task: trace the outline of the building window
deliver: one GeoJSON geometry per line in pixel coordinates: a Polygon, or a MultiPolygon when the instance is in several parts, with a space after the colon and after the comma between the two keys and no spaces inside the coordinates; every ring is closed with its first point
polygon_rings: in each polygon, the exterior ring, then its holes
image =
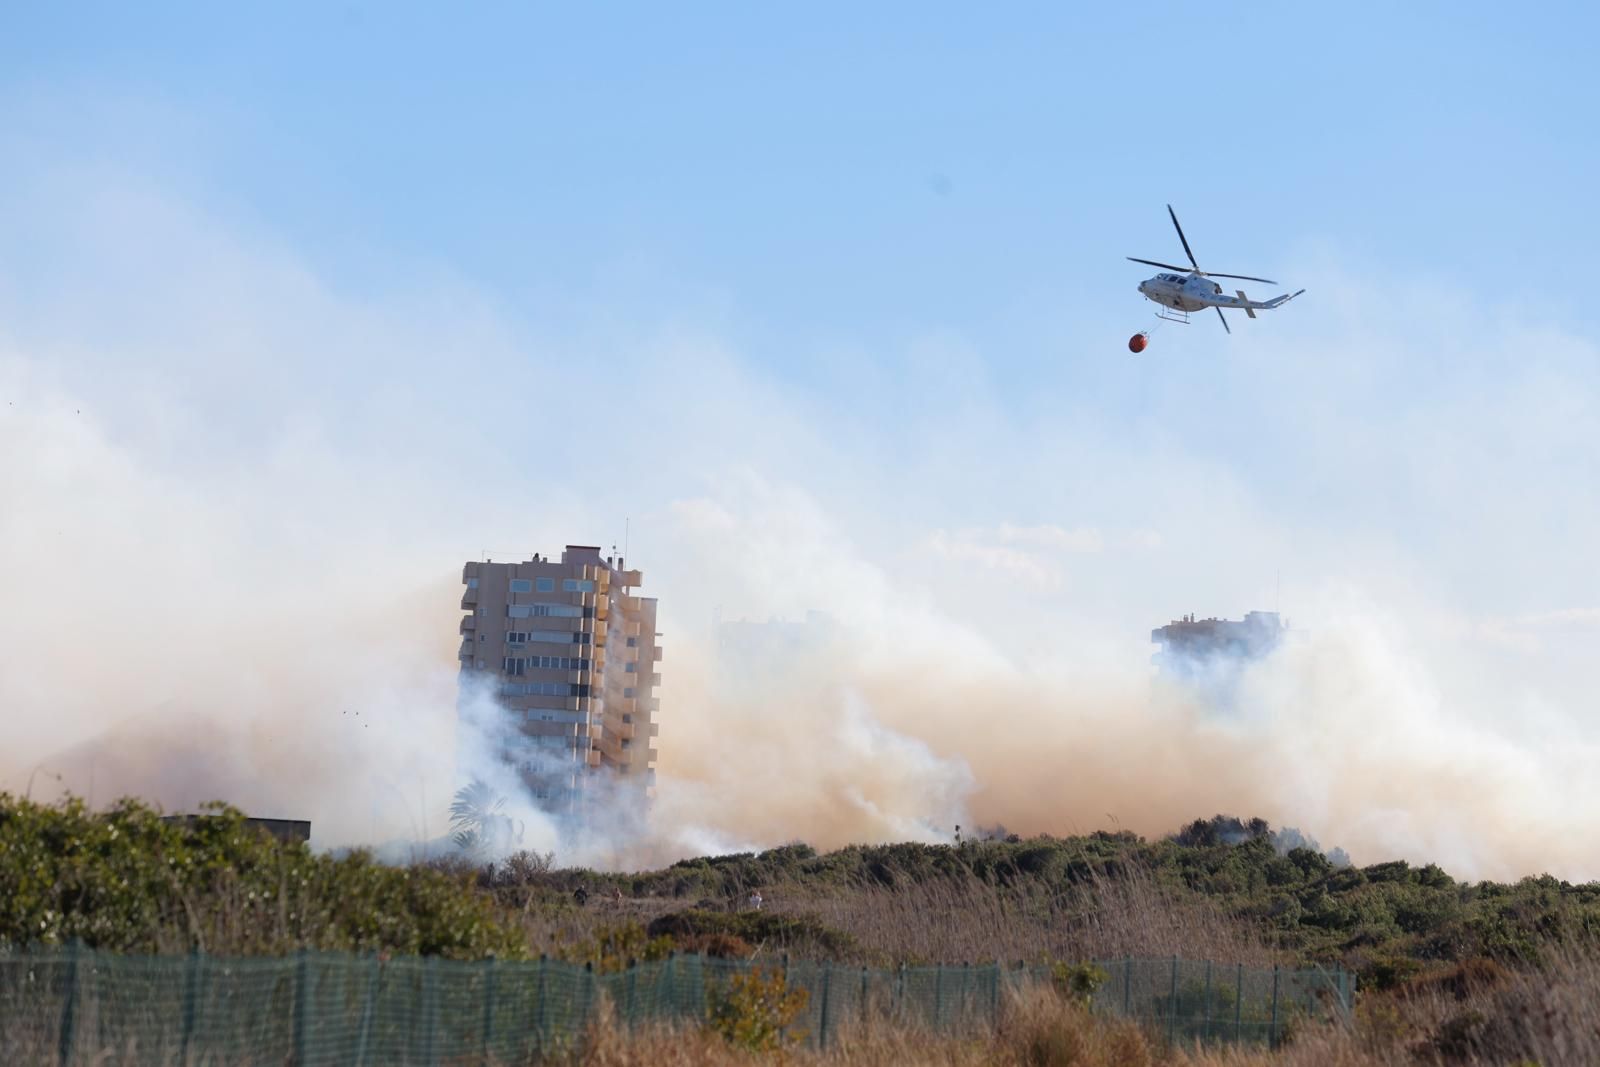
{"type": "Polygon", "coordinates": [[[626,673],[636,673],[637,663],[630,662],[625,664],[624,669],[626,673]]]}
{"type": "Polygon", "coordinates": [[[590,593],[594,592],[595,585],[592,580],[582,580],[581,579],[563,579],[562,586],[564,592],[577,592],[590,593]]]}
{"type": "MultiPolygon", "coordinates": [[[[568,656],[526,656],[528,669],[564,670],[582,671],[590,669],[590,662],[587,658],[568,656]]],[[[515,644],[520,643],[528,637],[526,633],[515,632],[507,635],[508,642],[515,644]]]]}
{"type": "MultiPolygon", "coordinates": [[[[511,697],[530,696],[570,697],[576,695],[584,695],[575,691],[586,688],[565,683],[535,681],[531,682],[509,683],[501,686],[501,695],[511,697]]],[[[521,675],[521,671],[509,672],[521,675]]]]}
{"type": "Polygon", "coordinates": [[[637,647],[638,641],[637,637],[628,637],[626,641],[626,647],[633,648],[637,647]]]}
{"type": "Polygon", "coordinates": [[[532,591],[532,583],[526,579],[512,579],[510,582],[510,592],[515,593],[527,593],[532,591]]]}
{"type": "Polygon", "coordinates": [[[479,579],[476,577],[471,577],[466,580],[466,587],[470,590],[475,590],[479,588],[479,579]]]}
{"type": "Polygon", "coordinates": [[[537,603],[528,605],[509,605],[507,611],[509,617],[514,618],[545,617],[579,618],[584,616],[584,609],[574,605],[537,603]]]}
{"type": "Polygon", "coordinates": [[[550,578],[538,578],[536,581],[536,591],[541,592],[554,592],[554,580],[550,578]]]}
{"type": "Polygon", "coordinates": [[[633,698],[635,695],[635,689],[631,687],[626,687],[623,691],[624,698],[633,698]]]}

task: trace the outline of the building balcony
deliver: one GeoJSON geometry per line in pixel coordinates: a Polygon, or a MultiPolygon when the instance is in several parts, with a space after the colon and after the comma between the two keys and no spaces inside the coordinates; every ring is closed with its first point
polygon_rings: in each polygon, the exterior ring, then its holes
{"type": "Polygon", "coordinates": [[[461,610],[474,610],[478,602],[479,590],[471,588],[464,590],[460,603],[461,610]]]}
{"type": "Polygon", "coordinates": [[[637,612],[641,606],[641,601],[639,597],[628,595],[623,595],[619,600],[619,605],[624,612],[637,612]]]}
{"type": "Polygon", "coordinates": [[[652,673],[648,676],[649,680],[649,685],[653,688],[658,686],[661,684],[662,676],[658,673],[652,673]]]}
{"type": "Polygon", "coordinates": [[[663,658],[663,650],[661,646],[657,645],[652,649],[652,660],[659,663],[663,658]]]}
{"type": "Polygon", "coordinates": [[[615,573],[615,581],[621,587],[625,588],[636,587],[642,584],[642,572],[636,568],[631,570],[620,570],[615,573]]]}
{"type": "Polygon", "coordinates": [[[476,615],[466,615],[461,619],[458,632],[464,635],[468,634],[476,629],[476,615]]]}
{"type": "Polygon", "coordinates": [[[598,768],[601,764],[601,751],[596,748],[590,748],[586,754],[586,761],[588,767],[598,768]]]}

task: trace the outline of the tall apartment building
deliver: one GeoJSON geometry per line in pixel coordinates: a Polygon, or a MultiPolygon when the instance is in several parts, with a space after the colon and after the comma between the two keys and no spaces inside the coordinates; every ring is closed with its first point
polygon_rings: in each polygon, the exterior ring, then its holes
{"type": "Polygon", "coordinates": [[[467,562],[463,574],[460,662],[464,681],[490,685],[508,719],[503,757],[518,768],[531,791],[546,809],[563,814],[583,814],[585,796],[606,771],[649,791],[654,782],[658,665],[662,655],[656,630],[656,600],[634,594],[643,576],[595,547],[567,545],[558,561],[536,555],[521,563],[467,562]]]}

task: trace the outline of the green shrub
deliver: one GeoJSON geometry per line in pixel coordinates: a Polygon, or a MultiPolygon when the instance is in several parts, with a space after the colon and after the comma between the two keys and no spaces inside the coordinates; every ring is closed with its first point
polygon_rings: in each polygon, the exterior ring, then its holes
{"type": "Polygon", "coordinates": [[[756,968],[748,973],[732,976],[726,984],[713,988],[710,994],[709,1027],[731,1045],[754,1052],[776,1051],[803,1040],[805,1033],[794,1028],[794,1021],[807,1006],[809,993],[803,989],[790,989],[781,971],[756,968]]]}
{"type": "Polygon", "coordinates": [[[56,945],[78,939],[90,947],[127,952],[179,952],[195,947],[217,954],[282,954],[301,948],[477,958],[526,955],[521,933],[472,882],[472,873],[456,874],[420,866],[401,868],[379,865],[362,851],[339,857],[314,853],[301,842],[281,842],[247,825],[241,812],[218,804],[188,825],[166,823],[149,807],[128,799],[101,813],[92,813],[76,798],[46,806],[0,794],[0,945],[56,945]]]}
{"type": "Polygon", "coordinates": [[[1094,995],[1109,978],[1108,973],[1092,964],[1082,963],[1074,964],[1058,961],[1051,965],[1051,985],[1064,999],[1084,1005],[1089,1003],[1094,995]]]}
{"type": "Polygon", "coordinates": [[[762,911],[718,912],[699,909],[688,909],[659,915],[649,924],[648,933],[651,937],[669,938],[687,951],[695,938],[716,934],[732,936],[750,945],[785,951],[800,957],[840,960],[854,959],[860,952],[851,935],[832,928],[809,916],[785,915],[762,911]]]}
{"type": "Polygon", "coordinates": [[[575,945],[563,946],[558,952],[559,957],[570,962],[591,964],[598,973],[615,973],[624,970],[634,961],[651,962],[667,958],[675,948],[672,938],[651,935],[637,922],[632,920],[598,927],[588,939],[575,945]]]}

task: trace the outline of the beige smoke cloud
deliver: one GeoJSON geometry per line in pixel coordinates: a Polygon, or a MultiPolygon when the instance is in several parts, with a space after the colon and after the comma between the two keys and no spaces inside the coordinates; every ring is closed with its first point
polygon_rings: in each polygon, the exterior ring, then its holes
{"type": "MultiPolygon", "coordinates": [[[[1122,422],[1082,404],[1023,419],[997,399],[970,351],[957,395],[932,385],[898,398],[917,418],[892,430],[836,414],[705,336],[643,333],[623,346],[595,337],[531,338],[457,280],[431,299],[354,300],[283,249],[261,250],[183,204],[138,189],[95,203],[78,252],[101,266],[39,309],[6,300],[0,356],[0,785],[15,791],[138,794],[179,809],[216,796],[263,814],[311,817],[321,846],[438,836],[462,759],[454,676],[459,562],[485,550],[541,551],[613,537],[631,516],[631,558],[662,605],[664,646],[659,795],[647,839],[596,843],[563,858],[623,865],[802,838],[820,845],[941,837],[967,821],[1054,833],[1117,824],[1153,835],[1217,810],[1271,818],[1370,860],[1438,861],[1465,875],[1600,877],[1600,854],[1583,831],[1600,813],[1591,777],[1597,727],[1588,655],[1599,598],[1588,563],[1600,521],[1579,457],[1599,449],[1594,346],[1519,330],[1423,337],[1326,277],[1328,315],[1360,329],[1274,347],[1242,336],[1206,373],[1177,367],[1154,377],[1149,422],[1122,422]],[[1307,635],[1249,674],[1240,708],[1222,716],[1152,682],[1147,631],[1178,613],[1268,607],[1286,559],[1285,599],[1307,635]],[[830,641],[753,666],[721,653],[715,619],[800,619],[815,610],[833,620],[830,641]],[[630,389],[632,422],[605,422],[550,400],[595,388],[575,367],[601,364],[630,389]],[[1246,432],[1182,421],[1191,396],[1229,390],[1253,418],[1246,432]],[[1264,444],[1229,452],[1224,430],[1264,444]]],[[[548,848],[554,831],[533,819],[526,843],[548,848]]]]}

